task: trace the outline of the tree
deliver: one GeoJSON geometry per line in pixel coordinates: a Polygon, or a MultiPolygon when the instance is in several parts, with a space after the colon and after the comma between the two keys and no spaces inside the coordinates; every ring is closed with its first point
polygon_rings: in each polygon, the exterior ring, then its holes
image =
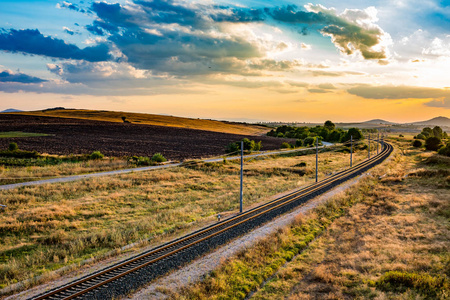
{"type": "Polygon", "coordinates": [[[422,134],[427,138],[432,136],[433,132],[431,128],[427,127],[426,127],[422,130],[421,134],[422,134]]]}
{"type": "Polygon", "coordinates": [[[334,130],[335,129],[335,125],[332,121],[328,120],[324,123],[324,127],[328,129],[330,131],[334,130]]]}
{"type": "Polygon", "coordinates": [[[437,151],[439,148],[440,142],[441,144],[441,139],[440,139],[436,137],[430,137],[426,139],[425,146],[427,150],[437,151]]]}
{"type": "Polygon", "coordinates": [[[435,126],[432,130],[432,132],[433,136],[438,138],[441,139],[443,138],[443,131],[439,126],[435,126]]]}
{"type": "Polygon", "coordinates": [[[345,142],[350,140],[352,136],[353,140],[358,140],[362,139],[363,136],[361,132],[358,128],[350,128],[348,131],[341,140],[341,142],[345,142]]]}

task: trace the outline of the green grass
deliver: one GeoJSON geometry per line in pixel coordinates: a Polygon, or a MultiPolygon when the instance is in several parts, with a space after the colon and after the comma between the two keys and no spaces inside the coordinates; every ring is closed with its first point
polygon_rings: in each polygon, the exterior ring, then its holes
{"type": "Polygon", "coordinates": [[[30,133],[18,131],[13,131],[11,132],[0,132],[0,138],[12,138],[31,137],[35,137],[48,136],[51,134],[35,133],[30,133]]]}

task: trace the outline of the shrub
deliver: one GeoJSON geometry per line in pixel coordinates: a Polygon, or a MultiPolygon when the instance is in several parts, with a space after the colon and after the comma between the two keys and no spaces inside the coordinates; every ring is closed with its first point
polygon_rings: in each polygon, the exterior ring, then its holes
{"type": "Polygon", "coordinates": [[[161,162],[165,162],[168,160],[160,153],[155,153],[152,157],[151,159],[152,161],[160,163],[161,162]]]}
{"type": "Polygon", "coordinates": [[[226,146],[225,151],[227,153],[233,153],[239,151],[240,147],[238,144],[239,143],[231,143],[226,146]]]}
{"type": "Polygon", "coordinates": [[[376,287],[381,290],[388,291],[403,292],[409,289],[413,289],[421,294],[434,299],[438,298],[441,293],[449,288],[449,284],[444,277],[439,277],[441,276],[434,277],[427,274],[423,274],[411,273],[395,271],[389,271],[379,278],[375,283],[376,287]]]}
{"type": "Polygon", "coordinates": [[[154,163],[149,157],[137,156],[133,156],[129,158],[129,162],[134,164],[138,166],[147,166],[154,165],[154,163]]]}
{"type": "Polygon", "coordinates": [[[0,157],[5,157],[24,158],[37,158],[41,155],[38,152],[34,151],[15,150],[13,151],[7,150],[3,150],[5,151],[0,151],[0,157]]]}
{"type": "Polygon", "coordinates": [[[427,150],[437,151],[439,148],[439,144],[440,146],[441,140],[439,138],[435,137],[430,137],[426,139],[425,146],[427,150]]]}
{"type": "Polygon", "coordinates": [[[400,134],[399,137],[404,137],[404,135],[402,134],[400,134]]]}
{"type": "Polygon", "coordinates": [[[291,145],[289,143],[285,142],[284,141],[281,145],[282,150],[283,149],[287,149],[291,147],[291,145]]]}
{"type": "Polygon", "coordinates": [[[414,140],[413,145],[413,146],[417,148],[422,146],[422,142],[419,140],[414,140]]]}
{"type": "Polygon", "coordinates": [[[299,140],[296,140],[295,146],[298,147],[302,147],[303,145],[303,141],[301,139],[297,139],[299,140]]]}
{"type": "Polygon", "coordinates": [[[315,140],[313,137],[309,137],[305,138],[303,142],[304,146],[309,146],[314,144],[315,140]]]}
{"type": "Polygon", "coordinates": [[[297,167],[306,167],[307,163],[306,165],[306,162],[301,162],[298,164],[294,166],[297,167]]]}
{"type": "Polygon", "coordinates": [[[101,159],[105,156],[99,151],[94,151],[89,155],[89,159],[97,160],[100,159],[101,159]]]}
{"type": "Polygon", "coordinates": [[[277,137],[282,137],[280,138],[284,137],[284,134],[281,132],[279,132],[277,135],[277,137]]]}
{"type": "Polygon", "coordinates": [[[17,143],[13,142],[9,144],[8,150],[10,151],[14,151],[18,150],[18,146],[17,143]]]}
{"type": "Polygon", "coordinates": [[[417,139],[426,140],[426,136],[425,135],[421,133],[422,134],[418,134],[416,137],[417,139]]]}
{"type": "Polygon", "coordinates": [[[450,143],[446,143],[448,144],[446,146],[442,147],[439,149],[438,154],[446,156],[449,156],[450,158],[450,143]]]}

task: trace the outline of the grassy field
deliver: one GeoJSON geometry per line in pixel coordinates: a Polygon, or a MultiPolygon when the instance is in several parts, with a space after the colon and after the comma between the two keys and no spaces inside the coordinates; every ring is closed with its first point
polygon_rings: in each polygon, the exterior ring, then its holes
{"type": "Polygon", "coordinates": [[[86,110],[78,109],[65,109],[63,110],[54,110],[38,111],[14,113],[12,114],[17,114],[39,116],[45,116],[65,118],[87,119],[91,120],[115,122],[124,122],[122,118],[125,117],[127,122],[142,124],[164,126],[187,128],[235,134],[248,135],[264,135],[269,129],[262,126],[250,125],[237,123],[217,121],[204,119],[197,119],[149,114],[123,112],[107,111],[86,110]]]}
{"type": "Polygon", "coordinates": [[[48,136],[48,134],[38,133],[32,133],[17,131],[12,131],[10,132],[0,132],[0,138],[6,138],[25,137],[33,137],[48,136]]]}
{"type": "Polygon", "coordinates": [[[134,167],[130,165],[127,160],[115,158],[98,160],[90,160],[75,162],[58,162],[54,164],[50,164],[53,160],[49,163],[45,158],[29,159],[0,158],[0,185],[39,180],[65,176],[117,170],[134,167]],[[9,164],[13,162],[17,162],[17,163],[26,166],[9,166],[1,165],[2,163],[9,164]]]}
{"type": "MultiPolygon", "coordinates": [[[[214,221],[219,211],[224,217],[238,211],[239,179],[239,161],[223,163],[189,163],[184,167],[155,171],[138,173],[66,183],[28,187],[5,191],[0,191],[1,204],[7,205],[7,209],[0,211],[0,286],[4,287],[16,282],[57,269],[63,266],[78,264],[85,259],[95,257],[99,258],[106,253],[133,242],[151,239],[151,243],[156,243],[214,221]]],[[[314,179],[315,155],[254,159],[245,163],[244,174],[244,203],[246,208],[261,202],[276,194],[312,183],[314,179]],[[297,166],[302,162],[307,164],[303,167],[297,166]]],[[[349,154],[329,152],[320,155],[319,177],[323,178],[331,173],[347,167],[349,154]]],[[[366,159],[367,151],[362,151],[355,154],[355,161],[366,159]]]]}
{"type": "Polygon", "coordinates": [[[167,292],[171,299],[244,299],[250,292],[256,291],[250,299],[449,299],[450,295],[450,202],[450,159],[410,147],[411,139],[403,138],[395,142],[398,149],[390,162],[371,171],[372,176],[366,178],[342,195],[336,196],[326,204],[305,215],[300,215],[294,223],[227,261],[202,282],[192,285],[180,293],[167,292]]]}

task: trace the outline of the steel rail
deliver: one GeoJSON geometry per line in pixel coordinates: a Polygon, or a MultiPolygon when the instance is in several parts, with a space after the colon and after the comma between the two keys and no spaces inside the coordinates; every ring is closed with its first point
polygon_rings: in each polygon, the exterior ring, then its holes
{"type": "Polygon", "coordinates": [[[73,299],[119,278],[136,271],[204,241],[251,220],[259,217],[267,213],[272,212],[309,195],[313,195],[325,187],[329,187],[340,180],[344,181],[364,170],[370,167],[377,162],[383,161],[392,152],[392,146],[384,142],[382,151],[377,155],[365,160],[359,164],[353,167],[337,173],[317,183],[268,202],[225,220],[198,230],[192,233],[174,240],[124,261],[104,269],[93,274],[88,275],[61,287],[56,288],[31,299],[35,300],[52,299],[73,299]],[[86,288],[79,289],[75,287],[88,284],[86,288]],[[127,266],[140,263],[136,266],[127,269],[127,266]],[[99,280],[100,276],[109,278],[99,280]],[[100,281],[92,284],[88,281],[100,281]],[[77,289],[71,293],[69,289],[77,289]],[[147,261],[139,263],[142,259],[147,261]]]}

